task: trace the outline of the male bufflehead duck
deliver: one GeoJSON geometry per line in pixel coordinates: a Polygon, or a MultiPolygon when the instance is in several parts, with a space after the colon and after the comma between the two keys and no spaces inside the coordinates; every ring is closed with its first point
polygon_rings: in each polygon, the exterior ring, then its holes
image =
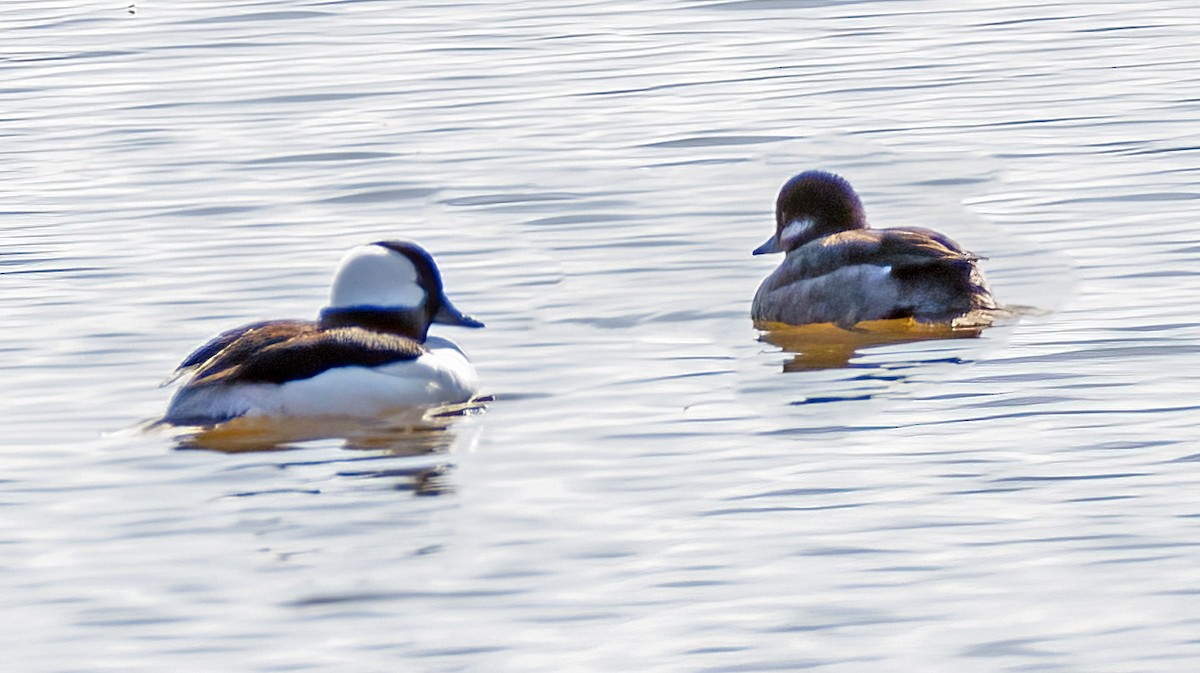
{"type": "Polygon", "coordinates": [[[750,311],[755,321],[800,325],[831,322],[847,330],[862,321],[910,318],[923,323],[954,323],[987,322],[987,312],[998,308],[977,262],[978,258],[941,233],[918,227],[870,229],[860,199],[846,179],[828,172],[813,170],[794,175],[781,189],[776,203],[776,233],[752,254],[786,252],[785,260],[759,286],[750,311]]]}
{"type": "Polygon", "coordinates": [[[298,416],[375,417],[396,409],[463,403],[471,400],[477,389],[476,371],[455,343],[426,335],[432,322],[478,328],[484,324],[459,312],[444,295],[440,274],[430,254],[412,242],[384,241],[353,248],[342,260],[333,281],[329,305],[322,310],[317,321],[275,320],[253,323],[221,333],[187,357],[175,372],[187,380],[174,394],[163,421],[175,425],[210,425],[243,416],[291,417],[298,416]]]}

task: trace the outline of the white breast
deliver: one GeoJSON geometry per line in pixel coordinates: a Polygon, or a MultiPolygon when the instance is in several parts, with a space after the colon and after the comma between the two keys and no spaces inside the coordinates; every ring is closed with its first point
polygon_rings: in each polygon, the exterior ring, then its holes
{"type": "Polygon", "coordinates": [[[430,337],[425,344],[429,351],[414,360],[398,362],[378,367],[342,367],[331,369],[311,378],[277,384],[237,384],[229,386],[204,386],[180,389],[171,403],[168,416],[183,419],[228,418],[241,415],[282,417],[333,416],[376,418],[404,409],[429,408],[469,401],[478,390],[477,373],[457,344],[443,338],[430,337]]]}
{"type": "Polygon", "coordinates": [[[431,351],[414,360],[395,363],[379,367],[342,367],[329,370],[314,377],[281,385],[273,396],[274,403],[265,400],[261,407],[267,415],[300,416],[328,415],[374,417],[402,407],[429,407],[466,402],[472,398],[478,389],[477,374],[465,355],[453,342],[435,337],[427,339],[426,346],[431,351]]]}

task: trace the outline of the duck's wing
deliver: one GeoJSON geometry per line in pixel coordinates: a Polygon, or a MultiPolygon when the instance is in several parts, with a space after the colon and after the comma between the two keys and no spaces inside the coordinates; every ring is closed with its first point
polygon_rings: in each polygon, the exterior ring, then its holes
{"type": "Polygon", "coordinates": [[[994,308],[994,301],[973,256],[946,236],[922,228],[845,231],[819,239],[791,251],[777,270],[762,283],[750,310],[755,319],[796,324],[831,322],[844,327],[866,320],[912,317],[923,322],[949,321],[975,309],[994,308]]]}
{"type": "Polygon", "coordinates": [[[190,354],[181,362],[176,371],[181,372],[200,366],[211,359],[221,351],[248,333],[254,331],[258,331],[275,326],[302,322],[300,321],[263,321],[249,324],[223,332],[190,354]]]}
{"type": "Polygon", "coordinates": [[[950,238],[930,230],[918,228],[897,228],[876,231],[876,243],[863,246],[858,252],[863,262],[888,267],[888,275],[895,280],[902,302],[910,307],[913,317],[921,321],[932,322],[956,319],[970,312],[997,309],[995,300],[977,262],[982,258],[965,250],[950,238]]]}
{"type": "Polygon", "coordinates": [[[877,230],[859,230],[842,232],[816,240],[796,250],[784,263],[785,277],[780,279],[784,283],[815,278],[854,266],[865,265],[891,268],[894,272],[901,273],[928,266],[947,265],[964,269],[980,258],[964,250],[948,237],[929,230],[914,228],[896,228],[877,230]]]}
{"type": "Polygon", "coordinates": [[[177,367],[166,383],[170,383],[182,377],[190,375],[199,375],[201,371],[211,372],[215,366],[219,368],[230,360],[225,351],[236,342],[243,348],[252,345],[259,348],[291,338],[311,327],[315,327],[311,322],[296,320],[269,320],[247,324],[221,333],[188,355],[177,367]]]}
{"type": "Polygon", "coordinates": [[[243,383],[279,383],[310,378],[333,368],[352,366],[374,367],[396,362],[416,359],[426,352],[422,344],[408,337],[351,327],[321,329],[312,323],[288,321],[245,331],[196,371],[190,386],[243,383]]]}
{"type": "Polygon", "coordinates": [[[944,234],[928,229],[916,227],[907,227],[878,230],[881,248],[897,257],[913,255],[912,262],[916,264],[928,263],[932,261],[945,262],[974,262],[985,258],[964,249],[955,241],[944,234]]]}

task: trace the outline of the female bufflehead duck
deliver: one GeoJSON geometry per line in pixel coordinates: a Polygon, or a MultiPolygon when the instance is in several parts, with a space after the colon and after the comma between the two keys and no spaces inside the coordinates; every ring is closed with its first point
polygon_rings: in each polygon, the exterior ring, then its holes
{"type": "Polygon", "coordinates": [[[874,230],[868,226],[861,201],[847,180],[831,173],[814,170],[798,174],[783,185],[776,204],[776,233],[752,253],[757,254],[783,252],[787,254],[779,267],[762,282],[755,295],[751,311],[753,320],[798,325],[831,322],[847,330],[862,321],[910,318],[923,323],[987,323],[987,312],[996,310],[995,300],[977,264],[978,258],[941,233],[915,227],[874,230]]]}
{"type": "Polygon", "coordinates": [[[477,389],[476,371],[454,342],[426,335],[432,322],[478,328],[484,324],[459,312],[444,295],[440,274],[431,256],[414,242],[384,241],[354,248],[343,258],[333,281],[329,305],[320,312],[318,321],[275,320],[252,323],[220,334],[184,359],[175,375],[188,377],[172,398],[163,421],[174,425],[207,425],[243,416],[332,416],[375,417],[394,409],[437,406],[470,401],[477,389]]]}

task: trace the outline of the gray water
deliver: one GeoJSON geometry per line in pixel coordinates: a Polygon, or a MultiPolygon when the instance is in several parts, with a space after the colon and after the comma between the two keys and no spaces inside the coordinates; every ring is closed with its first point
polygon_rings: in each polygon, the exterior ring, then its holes
{"type": "Polygon", "coordinates": [[[1194,427],[1200,407],[1198,172],[1200,168],[1200,9],[1190,0],[1067,3],[773,0],[435,3],[344,1],[105,2],[8,0],[0,9],[0,405],[0,639],[7,671],[1081,671],[1194,671],[1200,663],[1200,455],[1194,427]],[[186,438],[147,429],[171,394],[159,385],[189,350],[220,330],[257,318],[313,316],[338,259],[353,244],[411,237],[436,253],[455,304],[488,323],[487,330],[441,330],[470,353],[494,403],[437,431],[361,443],[335,438],[292,442],[274,451],[229,453],[191,448],[186,438]],[[777,260],[748,255],[771,231],[774,192],[795,171],[817,167],[841,172],[859,188],[874,224],[937,227],[988,258],[984,267],[1000,299],[1039,310],[970,338],[862,348],[844,367],[784,372],[795,356],[761,341],[748,318],[749,297],[777,260]]]}

